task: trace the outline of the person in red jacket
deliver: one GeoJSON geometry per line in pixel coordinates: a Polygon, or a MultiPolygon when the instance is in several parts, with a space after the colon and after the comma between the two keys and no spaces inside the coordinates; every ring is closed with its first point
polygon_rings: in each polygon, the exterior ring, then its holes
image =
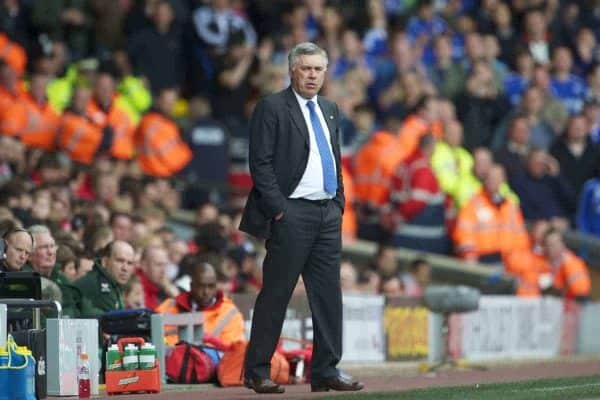
{"type": "Polygon", "coordinates": [[[137,275],[142,285],[144,293],[145,304],[147,308],[154,310],[166,299],[176,297],[179,293],[179,289],[168,280],[166,273],[168,262],[168,254],[165,248],[155,246],[151,246],[144,249],[137,275]]]}
{"type": "Polygon", "coordinates": [[[384,217],[384,223],[393,233],[393,241],[395,246],[409,248],[417,250],[446,254],[450,252],[451,244],[446,225],[446,197],[442,191],[431,167],[431,157],[435,144],[435,138],[429,134],[425,134],[419,140],[417,150],[397,167],[395,176],[391,180],[390,196],[388,206],[389,210],[384,217]]]}

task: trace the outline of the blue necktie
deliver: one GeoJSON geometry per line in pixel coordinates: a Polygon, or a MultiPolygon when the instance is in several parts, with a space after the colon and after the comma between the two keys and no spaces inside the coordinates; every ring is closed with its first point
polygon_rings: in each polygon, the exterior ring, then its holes
{"type": "Polygon", "coordinates": [[[310,118],[321,160],[323,174],[324,188],[325,192],[332,196],[335,196],[337,189],[337,177],[335,171],[334,161],[331,154],[326,136],[315,109],[315,103],[312,101],[308,101],[307,105],[310,111],[310,118]]]}

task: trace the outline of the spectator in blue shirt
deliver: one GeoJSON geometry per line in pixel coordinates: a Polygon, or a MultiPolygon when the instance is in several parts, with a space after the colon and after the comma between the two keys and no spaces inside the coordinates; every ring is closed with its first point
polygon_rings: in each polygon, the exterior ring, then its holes
{"type": "Polygon", "coordinates": [[[570,114],[575,114],[581,112],[587,89],[585,81],[581,78],[571,73],[573,63],[571,51],[566,47],[561,46],[555,49],[553,56],[553,64],[554,74],[550,83],[551,93],[563,104],[570,114]]]}
{"type": "Polygon", "coordinates": [[[425,47],[430,41],[434,37],[444,33],[448,27],[446,21],[439,16],[435,15],[432,0],[421,0],[417,8],[417,15],[410,18],[407,25],[407,32],[410,42],[420,48],[425,47]]]}
{"type": "Polygon", "coordinates": [[[516,65],[517,71],[508,73],[504,79],[504,92],[506,97],[513,106],[517,105],[521,102],[521,98],[524,92],[530,84],[533,75],[534,67],[534,61],[532,56],[526,51],[520,51],[516,57],[516,65]]]}
{"type": "Polygon", "coordinates": [[[577,229],[584,233],[600,237],[600,177],[589,179],[584,186],[580,198],[576,219],[577,229]]]}

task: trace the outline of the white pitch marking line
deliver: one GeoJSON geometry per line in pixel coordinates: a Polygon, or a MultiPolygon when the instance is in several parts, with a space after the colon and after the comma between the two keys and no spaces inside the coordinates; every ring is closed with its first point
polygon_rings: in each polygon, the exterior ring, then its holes
{"type": "Polygon", "coordinates": [[[516,389],[512,390],[513,392],[532,391],[548,392],[557,391],[567,390],[575,388],[588,387],[600,387],[600,382],[596,383],[581,384],[573,385],[569,385],[550,387],[541,388],[525,389],[516,389]]]}

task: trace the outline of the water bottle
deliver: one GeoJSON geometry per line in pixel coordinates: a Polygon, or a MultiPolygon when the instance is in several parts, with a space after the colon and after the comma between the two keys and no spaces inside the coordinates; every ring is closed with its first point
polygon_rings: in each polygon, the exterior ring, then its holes
{"type": "Polygon", "coordinates": [[[90,367],[87,353],[83,352],[79,356],[78,375],[77,377],[78,381],[78,392],[79,398],[90,398],[91,394],[90,375],[90,367]]]}
{"type": "Polygon", "coordinates": [[[10,385],[9,371],[10,355],[6,347],[0,347],[0,400],[11,400],[12,396],[10,389],[12,389],[12,385],[10,385]]]}
{"type": "Polygon", "coordinates": [[[123,360],[122,364],[124,370],[135,370],[139,368],[138,347],[132,343],[128,343],[124,350],[123,360]]]}
{"type": "Polygon", "coordinates": [[[106,371],[118,371],[122,369],[121,352],[120,354],[119,348],[117,344],[112,344],[108,349],[106,353],[106,371]]]}
{"type": "Polygon", "coordinates": [[[154,368],[155,364],[156,356],[156,351],[154,345],[151,343],[144,343],[140,350],[139,355],[139,368],[143,370],[146,369],[150,369],[154,368]]]}

